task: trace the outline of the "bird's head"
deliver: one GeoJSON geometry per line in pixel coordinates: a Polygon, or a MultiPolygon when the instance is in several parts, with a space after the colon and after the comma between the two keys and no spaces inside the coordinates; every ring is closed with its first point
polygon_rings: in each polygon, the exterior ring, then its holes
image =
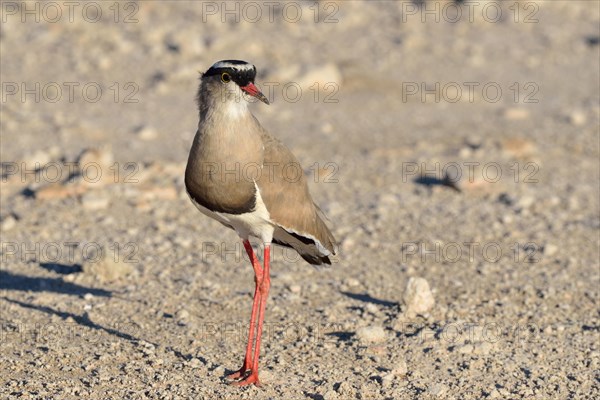
{"type": "Polygon", "coordinates": [[[201,100],[203,95],[209,94],[213,101],[217,100],[221,102],[238,101],[247,101],[241,99],[243,92],[258,99],[266,104],[270,103],[264,94],[258,89],[254,83],[256,75],[256,67],[248,62],[236,60],[224,60],[218,62],[213,65],[201,76],[202,82],[200,88],[199,99],[201,100]]]}

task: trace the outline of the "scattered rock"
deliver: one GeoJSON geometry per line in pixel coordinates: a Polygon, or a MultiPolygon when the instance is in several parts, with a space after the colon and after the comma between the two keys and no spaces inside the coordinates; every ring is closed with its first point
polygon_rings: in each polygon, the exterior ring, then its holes
{"type": "Polygon", "coordinates": [[[532,156],[537,150],[536,145],[531,141],[527,139],[518,137],[514,137],[503,141],[502,145],[504,150],[510,155],[517,158],[524,158],[532,156]]]}
{"type": "Polygon", "coordinates": [[[504,109],[503,117],[509,120],[524,120],[529,118],[530,114],[529,110],[522,108],[512,107],[514,108],[509,108],[505,110],[504,109]]]}
{"type": "Polygon", "coordinates": [[[382,342],[386,340],[386,334],[384,328],[380,326],[374,325],[370,325],[372,326],[368,326],[360,328],[355,332],[360,341],[364,343],[377,343],[382,342]]]}
{"type": "Polygon", "coordinates": [[[152,127],[148,126],[143,126],[138,128],[135,132],[138,138],[145,141],[150,141],[155,139],[159,136],[157,130],[152,127]]]}
{"type": "Polygon", "coordinates": [[[394,379],[398,378],[402,378],[406,376],[408,369],[405,360],[401,359],[392,370],[386,373],[381,376],[381,382],[383,386],[389,386],[394,379]]]}
{"type": "Polygon", "coordinates": [[[391,373],[399,377],[405,376],[408,372],[408,368],[405,360],[401,358],[401,360],[397,362],[396,366],[392,369],[391,373]]]}
{"type": "Polygon", "coordinates": [[[465,345],[458,346],[456,349],[459,353],[464,354],[472,354],[474,351],[474,346],[471,344],[463,344],[465,345]]]}
{"type": "Polygon", "coordinates": [[[289,291],[296,294],[301,292],[301,286],[297,284],[293,284],[288,286],[289,291]]]}
{"type": "Polygon", "coordinates": [[[77,185],[65,185],[58,183],[53,183],[48,185],[41,188],[35,192],[36,199],[43,200],[52,200],[63,199],[69,197],[75,196],[84,192],[86,190],[82,187],[77,185]]]}
{"type": "Polygon", "coordinates": [[[38,150],[24,157],[24,161],[26,165],[27,170],[41,169],[51,161],[51,156],[49,152],[44,150],[38,150]]]}
{"type": "Polygon", "coordinates": [[[584,126],[587,120],[586,114],[583,111],[579,110],[573,110],[567,117],[568,122],[572,125],[577,126],[584,126]]]}
{"type": "Polygon", "coordinates": [[[83,272],[86,274],[91,275],[103,282],[112,282],[123,278],[132,273],[134,269],[131,262],[127,262],[117,253],[110,249],[102,248],[101,254],[94,255],[92,259],[85,260],[83,264],[83,272]]]}
{"type": "Polygon", "coordinates": [[[202,365],[201,361],[198,358],[194,357],[188,363],[188,365],[192,368],[200,368],[202,365]]]}
{"type": "Polygon", "coordinates": [[[268,369],[263,369],[260,373],[260,379],[261,383],[269,384],[270,383],[276,380],[277,375],[272,372],[272,370],[268,369]]]}
{"type": "Polygon", "coordinates": [[[151,200],[155,199],[164,200],[173,200],[177,199],[178,194],[177,189],[173,186],[145,186],[142,190],[142,196],[137,200],[142,203],[146,200],[151,200]]]}
{"type": "Polygon", "coordinates": [[[354,278],[347,278],[344,283],[349,287],[356,287],[360,285],[360,281],[358,279],[354,278]]]}
{"type": "Polygon", "coordinates": [[[107,149],[86,149],[81,153],[77,159],[77,164],[78,162],[80,168],[85,168],[89,164],[97,164],[101,167],[107,168],[113,165],[114,159],[111,151],[107,149]]]}
{"type": "Polygon", "coordinates": [[[323,395],[323,399],[326,400],[334,400],[339,398],[338,394],[333,390],[329,390],[323,395]]]}
{"type": "Polygon", "coordinates": [[[17,221],[15,217],[11,214],[10,214],[3,218],[0,224],[0,230],[4,232],[8,231],[12,229],[16,226],[17,221]]]}
{"type": "Polygon", "coordinates": [[[381,376],[380,375],[381,383],[385,388],[391,384],[395,377],[392,373],[388,373],[381,376]]]}
{"type": "Polygon", "coordinates": [[[107,208],[111,200],[105,195],[96,191],[91,191],[83,194],[81,198],[81,202],[84,208],[88,210],[102,210],[107,208]]]}
{"type": "Polygon", "coordinates": [[[551,256],[552,256],[557,253],[558,249],[558,246],[549,243],[544,245],[543,250],[544,255],[551,256]]]}
{"type": "Polygon", "coordinates": [[[532,196],[525,195],[518,199],[517,204],[516,204],[519,208],[526,209],[530,208],[535,202],[535,198],[532,196]]]}
{"type": "Polygon", "coordinates": [[[328,84],[333,84],[339,87],[342,81],[342,76],[338,67],[334,63],[329,63],[310,70],[298,79],[297,83],[301,86],[303,90],[315,90],[314,84],[318,84],[318,90],[331,92],[331,88],[324,88],[328,84]]]}
{"type": "Polygon", "coordinates": [[[176,317],[179,319],[183,320],[188,319],[190,315],[188,311],[184,309],[180,309],[178,312],[177,310],[176,317]]]}
{"type": "Polygon", "coordinates": [[[377,305],[372,303],[368,303],[365,307],[366,311],[374,315],[376,315],[379,313],[379,309],[377,305]]]}
{"type": "Polygon", "coordinates": [[[473,352],[474,354],[485,355],[489,354],[493,349],[493,344],[488,341],[483,341],[479,342],[474,345],[473,352]]]}
{"type": "Polygon", "coordinates": [[[440,383],[435,383],[429,387],[428,391],[432,396],[439,397],[443,396],[447,391],[447,387],[444,385],[440,383]]]}
{"type": "Polygon", "coordinates": [[[335,385],[336,387],[336,392],[340,395],[344,396],[344,398],[347,398],[354,397],[355,392],[352,386],[349,382],[345,381],[335,385]]]}
{"type": "Polygon", "coordinates": [[[406,313],[409,314],[424,314],[431,310],[435,304],[434,298],[428,283],[425,279],[413,277],[409,279],[403,298],[404,303],[407,308],[406,313]]]}
{"type": "Polygon", "coordinates": [[[331,123],[327,122],[321,125],[321,132],[325,134],[333,133],[334,127],[331,123]]]}
{"type": "Polygon", "coordinates": [[[97,187],[105,184],[118,182],[120,176],[123,172],[120,166],[115,164],[112,152],[107,149],[87,149],[82,152],[77,159],[77,164],[80,174],[77,178],[77,182],[84,186],[93,186],[97,187]]]}

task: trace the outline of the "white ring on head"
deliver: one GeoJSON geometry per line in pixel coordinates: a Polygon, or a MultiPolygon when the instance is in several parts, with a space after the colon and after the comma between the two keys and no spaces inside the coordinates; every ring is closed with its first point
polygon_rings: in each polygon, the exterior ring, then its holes
{"type": "Polygon", "coordinates": [[[251,70],[255,68],[252,64],[248,63],[242,64],[235,64],[227,62],[221,61],[220,61],[216,63],[210,68],[231,68],[239,70],[251,70]]]}

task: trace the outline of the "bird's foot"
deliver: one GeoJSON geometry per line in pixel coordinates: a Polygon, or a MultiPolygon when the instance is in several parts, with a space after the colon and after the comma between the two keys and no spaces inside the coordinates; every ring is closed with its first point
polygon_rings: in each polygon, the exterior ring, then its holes
{"type": "Polygon", "coordinates": [[[238,379],[245,377],[247,373],[250,369],[250,367],[247,367],[245,363],[239,370],[230,374],[226,376],[226,378],[231,380],[238,379]]]}
{"type": "Polygon", "coordinates": [[[258,377],[258,373],[256,372],[252,372],[248,375],[242,380],[232,382],[229,384],[236,386],[245,386],[251,384],[255,384],[253,385],[259,386],[261,385],[258,377]]]}

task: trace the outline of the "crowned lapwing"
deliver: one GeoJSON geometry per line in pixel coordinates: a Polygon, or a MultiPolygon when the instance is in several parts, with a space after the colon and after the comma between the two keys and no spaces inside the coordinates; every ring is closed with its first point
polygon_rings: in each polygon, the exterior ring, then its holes
{"type": "Polygon", "coordinates": [[[203,213],[235,231],[241,239],[254,269],[255,287],[246,352],[241,369],[229,376],[238,385],[259,384],[258,366],[262,328],[270,283],[269,268],[271,243],[293,248],[307,262],[314,265],[331,264],[330,257],[336,254],[337,246],[334,237],[324,222],[319,208],[315,204],[308,190],[306,179],[295,156],[277,139],[268,133],[248,109],[249,100],[253,97],[269,105],[268,100],[254,84],[256,67],[244,61],[224,60],[214,64],[202,75],[197,97],[199,109],[199,125],[190,152],[185,174],[186,189],[194,205],[203,213]],[[263,266],[259,262],[249,241],[250,236],[257,238],[264,244],[263,266]],[[254,344],[254,330],[257,338],[254,344]]]}

